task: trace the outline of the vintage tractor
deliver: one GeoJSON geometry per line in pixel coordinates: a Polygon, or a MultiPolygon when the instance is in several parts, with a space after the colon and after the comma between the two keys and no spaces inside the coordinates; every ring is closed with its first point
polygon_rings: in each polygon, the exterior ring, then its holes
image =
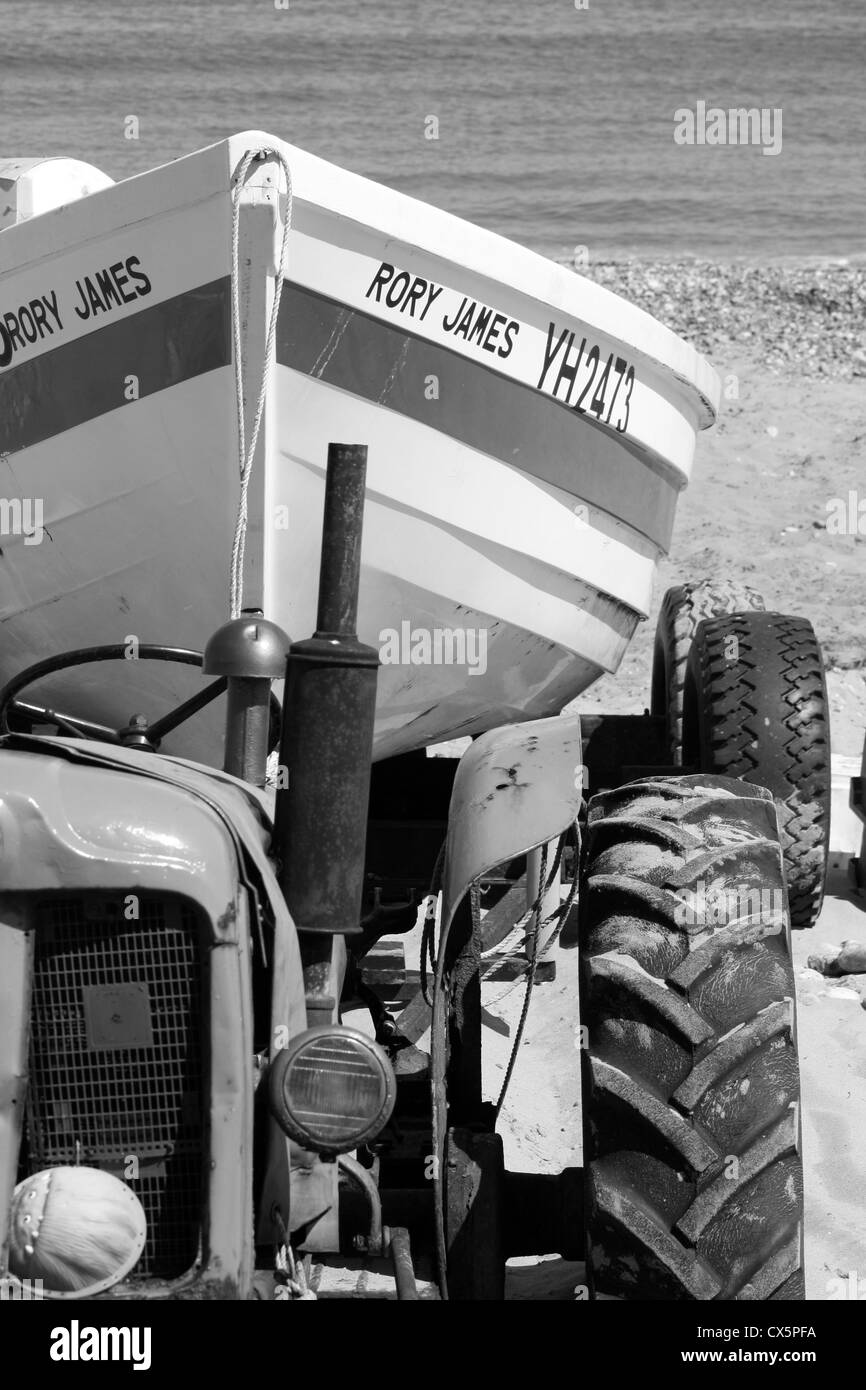
{"type": "Polygon", "coordinates": [[[551,1253],[587,1262],[583,1291],[635,1300],[803,1299],[797,1038],[788,916],[807,926],[820,906],[826,853],[829,764],[821,658],[808,623],[765,612],[750,592],[700,585],[669,591],[659,625],[651,711],[635,717],[557,717],[498,728],[475,739],[460,760],[411,754],[371,765],[378,654],[355,638],[365,450],[332,445],[329,463],[317,633],[297,644],[255,612],[220,628],[204,653],[142,646],[137,659],[201,664],[216,680],[173,713],[113,730],[21,698],[34,679],[71,664],[125,659],[119,646],[71,651],[22,672],[0,696],[0,1271],[9,1286],[60,1298],[165,1299],[308,1297],[309,1257],[390,1258],[397,1297],[418,1298],[416,1272],[428,1268],[443,1299],[502,1299],[508,1257],[551,1253]],[[576,939],[582,974],[573,1014],[582,1042],[584,1152],[560,1175],[506,1172],[497,1106],[483,1091],[481,981],[484,952],[522,920],[527,1007],[550,941],[576,939]],[[228,688],[225,772],[159,755],[159,739],[228,688]],[[416,930],[420,909],[429,978],[395,1017],[369,965],[384,939],[416,930]],[[118,1193],[67,1179],[82,1168],[114,1176],[139,1202],[144,1224],[111,1220],[118,1193]],[[75,1256],[75,1226],[103,1230],[88,1261],[75,1256]],[[342,1023],[351,1002],[369,1010],[368,1030],[342,1023]],[[286,675],[282,718],[270,686],[286,675]]]}

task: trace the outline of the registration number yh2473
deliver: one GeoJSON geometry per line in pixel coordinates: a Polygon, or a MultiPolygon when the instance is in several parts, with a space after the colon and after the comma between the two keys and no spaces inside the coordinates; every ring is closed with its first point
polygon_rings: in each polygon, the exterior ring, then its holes
{"type": "Polygon", "coordinates": [[[635,379],[635,369],[626,359],[612,352],[605,358],[598,344],[589,344],[585,336],[577,343],[577,334],[565,328],[557,335],[555,322],[549,325],[543,365],[537,386],[581,414],[591,414],[600,422],[624,433],[628,427],[630,405],[635,379]]]}

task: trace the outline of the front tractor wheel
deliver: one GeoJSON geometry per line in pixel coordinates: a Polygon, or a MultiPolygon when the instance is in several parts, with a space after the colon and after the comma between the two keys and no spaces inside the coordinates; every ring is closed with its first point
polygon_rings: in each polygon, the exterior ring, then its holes
{"type": "Polygon", "coordinates": [[[584,1143],[588,1280],[597,1293],[642,1300],[795,1300],[804,1298],[802,1267],[802,1193],[793,974],[776,809],[769,791],[727,778],[693,775],[637,782],[591,799],[580,911],[584,1143]]]}
{"type": "Polygon", "coordinates": [[[706,772],[744,779],[768,788],[775,797],[781,826],[791,924],[796,929],[813,927],[822,906],[829,851],[831,784],[829,713],[822,654],[813,628],[805,618],[755,611],[701,622],[694,635],[686,668],[683,720],[683,761],[706,772]]]}
{"type": "Polygon", "coordinates": [[[732,580],[705,580],[672,587],[664,593],[655,634],[651,688],[651,713],[666,719],[669,756],[675,766],[683,766],[683,706],[687,663],[696,631],[703,620],[741,612],[764,610],[765,605],[761,595],[745,584],[732,580]]]}

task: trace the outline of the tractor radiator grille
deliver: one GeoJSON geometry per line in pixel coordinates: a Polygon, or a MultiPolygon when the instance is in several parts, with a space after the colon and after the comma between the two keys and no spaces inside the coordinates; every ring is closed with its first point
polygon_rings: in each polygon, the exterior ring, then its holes
{"type": "Polygon", "coordinates": [[[199,922],[192,908],[180,901],[138,897],[138,921],[125,920],[123,899],[47,899],[37,906],[25,1160],[25,1172],[76,1162],[108,1170],[127,1181],[142,1203],[147,1220],[147,1242],[134,1276],[176,1277],[188,1270],[199,1254],[204,1178],[203,973],[199,922]]]}

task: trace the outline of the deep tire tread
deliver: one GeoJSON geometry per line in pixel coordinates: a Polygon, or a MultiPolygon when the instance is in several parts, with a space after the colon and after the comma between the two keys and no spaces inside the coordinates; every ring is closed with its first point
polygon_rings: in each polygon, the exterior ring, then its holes
{"type": "Polygon", "coordinates": [[[682,767],[683,711],[686,670],[691,644],[698,626],[702,620],[740,612],[765,610],[764,599],[754,590],[740,582],[704,580],[673,587],[667,590],[663,598],[656,630],[652,685],[652,714],[667,716],[670,751],[673,764],[682,767]]]}
{"type": "Polygon", "coordinates": [[[814,926],[823,900],[829,845],[831,777],[828,701],[820,647],[808,620],[774,613],[753,613],[702,622],[694,636],[686,677],[685,759],[708,770],[768,786],[776,801],[782,835],[792,928],[799,929],[814,926]]]}
{"type": "Polygon", "coordinates": [[[587,1228],[589,1277],[597,1291],[637,1299],[802,1299],[799,1273],[802,1196],[793,976],[784,906],[783,866],[772,798],[766,790],[703,774],[636,783],[593,798],[589,811],[581,911],[582,1015],[589,1033],[584,1059],[585,1165],[588,1185],[587,1228]],[[784,907],[765,921],[746,914],[684,927],[681,908],[692,890],[705,879],[737,913],[742,885],[758,880],[784,907]],[[647,820],[678,830],[676,841],[648,832],[647,820]]]}

